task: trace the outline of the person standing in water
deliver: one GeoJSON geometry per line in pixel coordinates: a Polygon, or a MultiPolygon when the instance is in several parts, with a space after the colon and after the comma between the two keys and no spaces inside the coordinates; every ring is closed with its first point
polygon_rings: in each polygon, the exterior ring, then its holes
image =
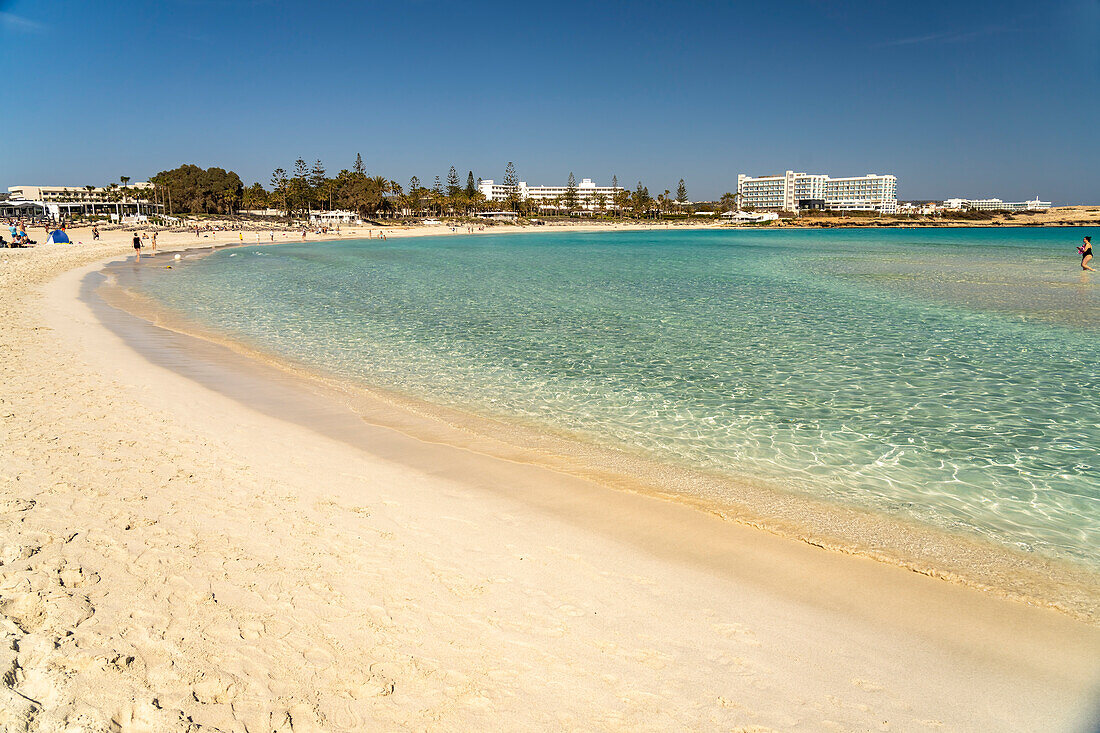
{"type": "Polygon", "coordinates": [[[154,254],[157,252],[157,232],[153,230],[151,237],[151,249],[154,254]]]}
{"type": "Polygon", "coordinates": [[[1091,241],[1091,236],[1085,236],[1083,239],[1083,245],[1077,249],[1082,255],[1081,266],[1083,270],[1096,271],[1092,268],[1087,264],[1093,259],[1093,253],[1091,241]]]}
{"type": "Polygon", "coordinates": [[[140,234],[137,232],[135,232],[133,238],[133,247],[135,251],[136,257],[136,261],[140,263],[140,253],[142,245],[140,234]]]}

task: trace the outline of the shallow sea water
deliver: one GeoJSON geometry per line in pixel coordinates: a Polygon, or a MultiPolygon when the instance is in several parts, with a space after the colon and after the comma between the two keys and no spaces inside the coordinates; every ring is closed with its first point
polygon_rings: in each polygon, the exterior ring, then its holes
{"type": "Polygon", "coordinates": [[[171,269],[149,268],[136,283],[141,291],[190,318],[254,345],[369,385],[632,451],[650,458],[775,483],[785,489],[981,535],[1002,543],[1100,566],[1100,276],[1080,273],[1074,250],[1084,231],[1076,229],[942,229],[922,230],[555,232],[295,244],[227,249],[171,269]]]}

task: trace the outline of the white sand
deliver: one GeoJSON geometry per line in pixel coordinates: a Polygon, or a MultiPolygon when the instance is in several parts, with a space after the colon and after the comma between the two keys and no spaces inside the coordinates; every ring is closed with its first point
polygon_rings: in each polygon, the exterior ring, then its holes
{"type": "MultiPolygon", "coordinates": [[[[81,267],[127,249],[120,233],[114,243],[0,252],[0,700],[0,730],[187,730],[194,724],[225,730],[557,729],[612,730],[1074,730],[1095,702],[1100,661],[1099,630],[1050,609],[1032,608],[880,563],[821,550],[659,499],[610,490],[542,469],[471,454],[485,480],[456,481],[443,445],[437,470],[413,468],[261,413],[145,361],[105,328],[75,296],[81,267]],[[512,497],[505,483],[518,471],[534,485],[560,490],[512,497]]],[[[163,250],[172,238],[193,246],[194,236],[160,237],[163,250]]]]}

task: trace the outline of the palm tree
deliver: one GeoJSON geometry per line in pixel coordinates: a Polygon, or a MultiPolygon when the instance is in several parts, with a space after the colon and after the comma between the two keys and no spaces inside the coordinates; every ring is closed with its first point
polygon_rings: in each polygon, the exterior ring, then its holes
{"type": "Polygon", "coordinates": [[[373,185],[377,187],[381,197],[379,204],[379,208],[384,207],[386,194],[390,192],[390,180],[383,176],[374,176],[369,179],[373,185]]]}

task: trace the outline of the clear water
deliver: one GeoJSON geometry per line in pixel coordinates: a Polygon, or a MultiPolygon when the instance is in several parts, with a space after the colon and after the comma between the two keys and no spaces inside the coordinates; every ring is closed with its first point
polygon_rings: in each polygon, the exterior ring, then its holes
{"type": "Polygon", "coordinates": [[[965,230],[701,231],[518,234],[248,247],[222,251],[179,268],[150,270],[139,286],[170,307],[246,341],[346,376],[435,402],[525,421],[668,461],[781,483],[787,489],[981,534],[1004,543],[1100,566],[1100,275],[1081,273],[1074,250],[1084,232],[1075,229],[965,230]]]}

